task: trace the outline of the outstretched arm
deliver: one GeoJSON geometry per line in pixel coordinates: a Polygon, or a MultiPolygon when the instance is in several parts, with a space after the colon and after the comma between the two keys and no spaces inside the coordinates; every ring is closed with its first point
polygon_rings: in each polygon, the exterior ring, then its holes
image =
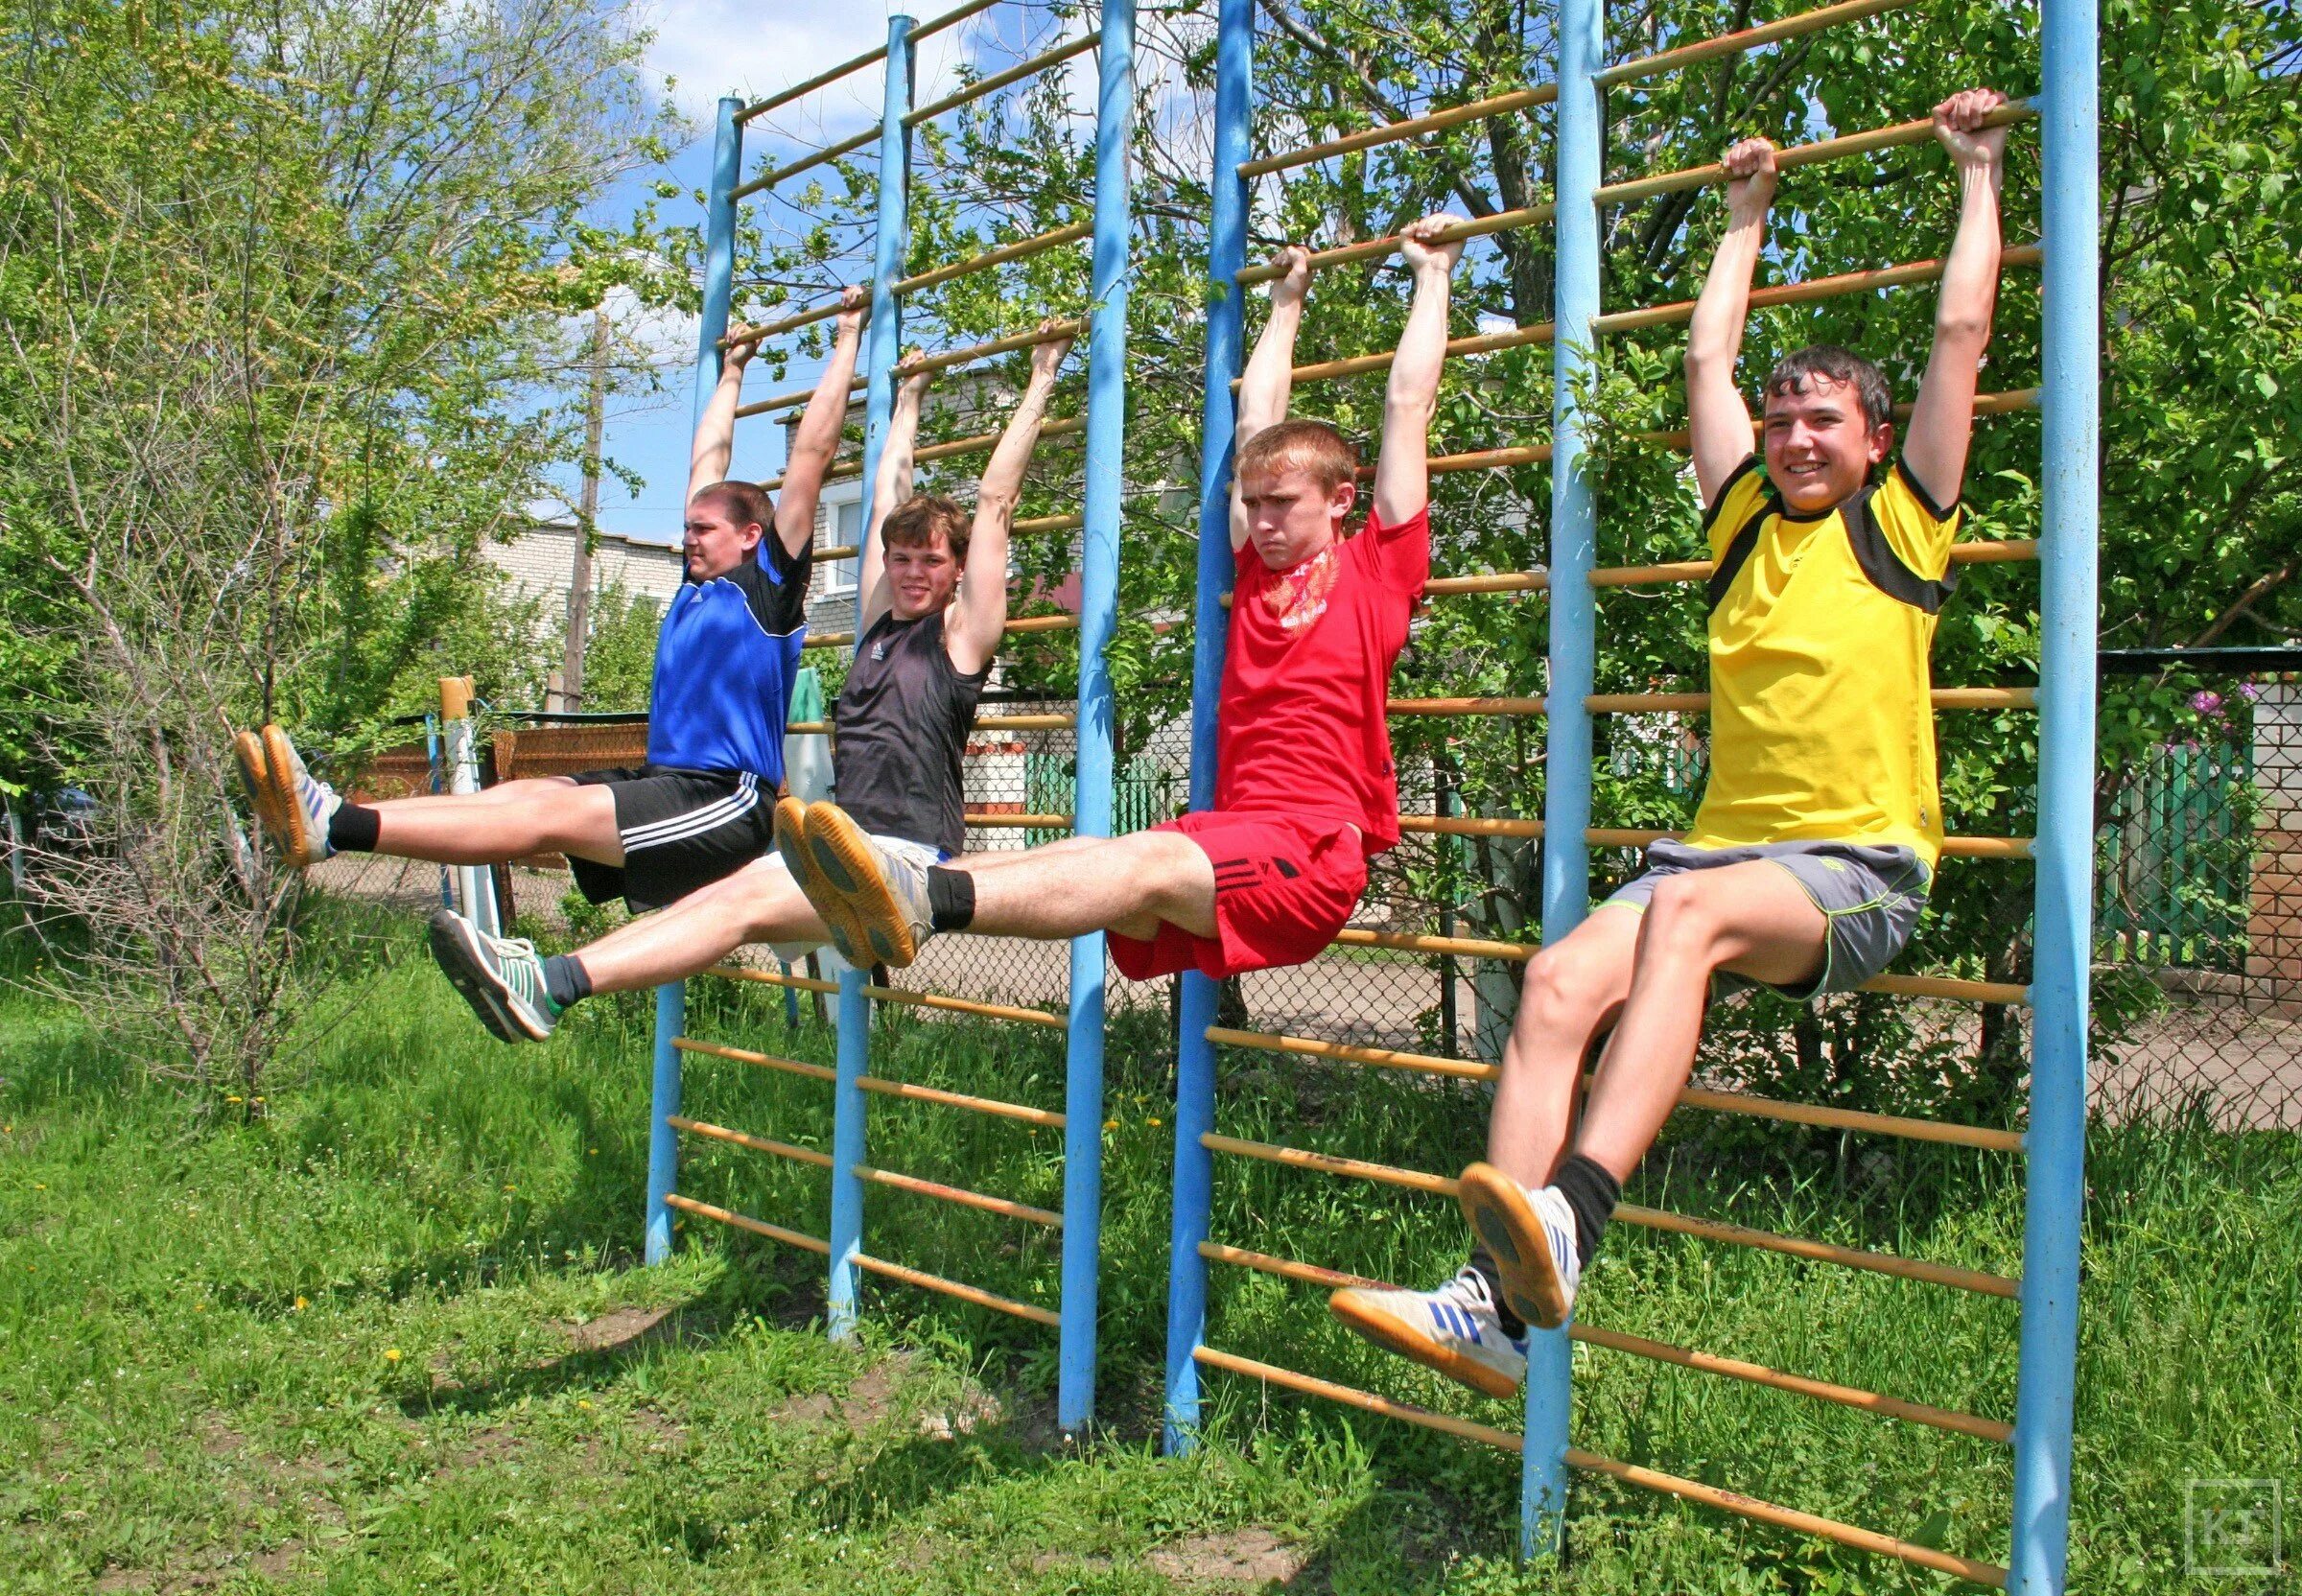
{"type": "Polygon", "coordinates": [[[861,541],[858,590],[863,601],[857,627],[857,638],[890,606],[883,580],[883,552],[880,533],[885,518],[911,495],[916,436],[923,398],[932,373],[919,372],[906,377],[896,394],[872,492],[871,519],[861,541]]]}
{"type": "MultiPolygon", "coordinates": [[[[1272,283],[1269,316],[1245,370],[1239,389],[1233,449],[1242,448],[1257,433],[1285,418],[1291,390],[1294,354],[1310,276],[1308,250],[1292,245],[1277,253],[1272,264],[1283,268],[1283,274],[1272,283]]],[[[1231,499],[1231,542],[1234,552],[1247,544],[1248,527],[1234,469],[1231,499]]]]}
{"type": "MultiPolygon", "coordinates": [[[[987,463],[980,484],[963,577],[946,630],[946,647],[955,669],[965,674],[982,669],[997,653],[1007,618],[1007,568],[1010,530],[1025,470],[1035,449],[1062,359],[1072,340],[1064,338],[1033,346],[1028,386],[987,463]]],[[[1042,323],[1043,333],[1055,324],[1042,323]]]]}
{"type": "Polygon", "coordinates": [[[1961,494],[1979,367],[1989,340],[2001,264],[1999,200],[2007,129],[1977,129],[1978,122],[2006,102],[1999,92],[1981,87],[1957,94],[1934,108],[1936,134],[1951,154],[1961,193],[1959,227],[1941,277],[1934,345],[1916,400],[1903,453],[1905,468],[1936,505],[1951,505],[1961,494]]]}
{"type": "Polygon", "coordinates": [[[739,406],[744,371],[757,346],[740,342],[726,348],[718,380],[699,420],[692,442],[690,477],[687,489],[688,500],[703,489],[726,481],[731,461],[735,412],[739,406]]]}
{"type": "Polygon", "coordinates": [[[858,285],[843,290],[833,352],[792,438],[776,508],[776,531],[788,552],[795,554],[812,538],[814,518],[823,481],[836,452],[851,395],[862,323],[869,306],[869,292],[858,285]]]}
{"type": "Polygon", "coordinates": [[[1771,142],[1762,138],[1740,141],[1726,152],[1728,223],[1715,253],[1690,322],[1685,365],[1693,459],[1704,506],[1713,505],[1731,475],[1754,450],[1750,414],[1736,384],[1735,371],[1747,319],[1751,281],[1765,236],[1766,220],[1776,181],[1775,149],[1771,142]]]}
{"type": "Polygon", "coordinates": [[[1461,222],[1460,218],[1439,213],[1412,223],[1400,234],[1400,252],[1414,279],[1413,300],[1390,370],[1374,492],[1374,509],[1377,522],[1386,527],[1399,526],[1424,509],[1428,502],[1428,435],[1445,364],[1451,272],[1464,248],[1461,240],[1441,244],[1428,243],[1430,235],[1461,222]]]}

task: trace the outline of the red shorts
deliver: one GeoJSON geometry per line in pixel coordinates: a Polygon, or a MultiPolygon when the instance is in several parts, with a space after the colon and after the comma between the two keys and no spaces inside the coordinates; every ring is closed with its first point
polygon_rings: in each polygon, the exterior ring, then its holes
{"type": "Polygon", "coordinates": [[[1327,948],[1349,920],[1367,884],[1366,856],[1357,830],[1346,823],[1267,811],[1195,811],[1153,829],[1186,835],[1206,853],[1214,867],[1216,937],[1200,937],[1163,921],[1151,941],[1111,933],[1107,946],[1122,975],[1138,982],[1193,968],[1216,980],[1256,970],[1304,963],[1327,948]]]}

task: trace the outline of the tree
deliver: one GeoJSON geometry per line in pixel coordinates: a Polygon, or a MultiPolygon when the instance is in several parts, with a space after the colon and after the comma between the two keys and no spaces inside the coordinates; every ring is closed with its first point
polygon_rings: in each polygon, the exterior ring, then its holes
{"type": "Polygon", "coordinates": [[[223,739],[229,728],[270,716],[344,742],[416,699],[451,638],[489,689],[528,696],[543,675],[478,553],[572,450],[568,410],[551,391],[566,362],[559,317],[594,303],[653,223],[645,213],[620,237],[586,224],[582,213],[616,175],[661,151],[636,69],[640,38],[576,0],[475,10],[417,0],[89,6],[18,2],[0,39],[0,293],[7,331],[0,396],[0,564],[10,581],[0,666],[0,774],[21,784],[78,779],[101,803],[98,846],[42,871],[41,906],[83,927],[91,956],[64,995],[99,1006],[164,1068],[208,1086],[253,1080],[283,1026],[296,891],[239,842],[223,739]]]}

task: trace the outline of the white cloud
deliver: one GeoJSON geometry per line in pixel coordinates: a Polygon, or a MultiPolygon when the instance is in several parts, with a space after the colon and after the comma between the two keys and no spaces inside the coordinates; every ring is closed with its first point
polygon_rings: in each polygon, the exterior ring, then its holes
{"type": "MultiPolygon", "coordinates": [[[[676,79],[672,96],[684,112],[708,124],[719,95],[733,93],[752,102],[855,59],[885,42],[887,16],[898,5],[840,4],[831,0],[656,0],[647,16],[656,35],[646,59],[651,70],[676,79]]],[[[859,131],[881,113],[883,74],[875,63],[773,114],[777,130],[810,143],[859,131]]],[[[1006,8],[996,8],[978,19],[929,37],[918,49],[917,91],[922,101],[949,91],[956,82],[955,70],[1006,8]]],[[[945,8],[919,0],[907,9],[924,20],[945,8]]]]}

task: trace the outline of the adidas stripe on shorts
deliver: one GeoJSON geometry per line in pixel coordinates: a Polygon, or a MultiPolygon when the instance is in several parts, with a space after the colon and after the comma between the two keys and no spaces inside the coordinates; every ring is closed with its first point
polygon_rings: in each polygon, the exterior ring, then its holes
{"type": "Polygon", "coordinates": [[[653,765],[587,771],[571,778],[578,784],[608,786],[626,862],[620,867],[570,857],[576,885],[589,903],[599,904],[621,896],[634,913],[660,908],[735,872],[773,848],[774,791],[751,772],[689,770],[653,765]]]}

